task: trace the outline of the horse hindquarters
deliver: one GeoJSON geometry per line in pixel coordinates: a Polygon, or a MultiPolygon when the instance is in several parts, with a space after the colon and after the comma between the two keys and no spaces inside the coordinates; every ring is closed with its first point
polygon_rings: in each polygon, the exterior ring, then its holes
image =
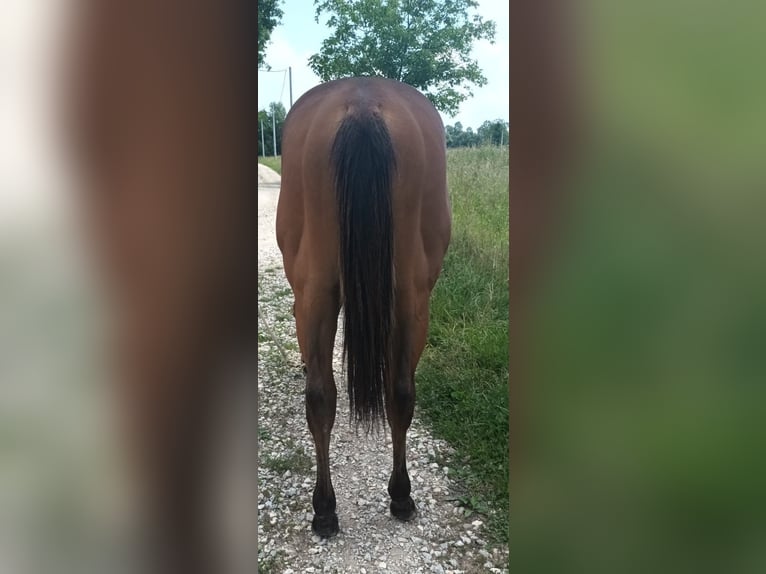
{"type": "Polygon", "coordinates": [[[329,472],[329,435],[334,421],[336,396],[331,363],[337,315],[341,302],[344,307],[344,359],[352,418],[368,430],[374,427],[387,415],[394,440],[394,468],[389,485],[392,513],[399,519],[410,519],[414,512],[405,460],[406,432],[412,420],[415,398],[414,371],[423,348],[427,328],[428,300],[448,238],[442,235],[449,218],[445,181],[444,134],[438,113],[422,94],[400,83],[379,78],[352,78],[325,83],[304,94],[288,113],[283,134],[283,177],[277,216],[277,240],[283,256],[285,272],[295,295],[295,315],[302,358],[306,366],[306,410],[317,453],[317,481],[314,493],[314,533],[327,536],[337,532],[334,495],[329,472]]]}

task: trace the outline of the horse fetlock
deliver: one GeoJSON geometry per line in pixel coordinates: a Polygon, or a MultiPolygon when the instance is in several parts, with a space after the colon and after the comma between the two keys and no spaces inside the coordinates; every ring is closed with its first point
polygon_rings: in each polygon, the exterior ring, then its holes
{"type": "Polygon", "coordinates": [[[411,483],[406,470],[402,472],[394,472],[389,481],[388,488],[388,492],[392,500],[402,500],[408,498],[411,492],[411,483]]]}
{"type": "Polygon", "coordinates": [[[312,529],[313,533],[322,538],[329,538],[339,533],[339,526],[337,514],[334,513],[326,515],[315,514],[312,521],[312,529]]]}
{"type": "Polygon", "coordinates": [[[331,490],[329,494],[324,494],[321,489],[317,486],[314,491],[312,499],[313,508],[316,514],[321,515],[325,515],[334,514],[336,509],[336,500],[334,492],[331,490]]]}
{"type": "Polygon", "coordinates": [[[403,521],[409,521],[416,515],[417,511],[416,506],[413,500],[409,495],[405,499],[392,499],[390,506],[390,513],[396,518],[403,521]]]}
{"type": "Polygon", "coordinates": [[[336,500],[334,492],[331,489],[328,495],[318,484],[314,491],[312,502],[315,513],[312,522],[312,531],[317,535],[324,538],[328,538],[335,535],[339,532],[338,518],[336,512],[336,500]]]}

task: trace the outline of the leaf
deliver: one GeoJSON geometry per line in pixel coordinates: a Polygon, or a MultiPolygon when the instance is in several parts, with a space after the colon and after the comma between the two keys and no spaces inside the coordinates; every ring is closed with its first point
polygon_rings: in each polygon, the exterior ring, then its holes
{"type": "Polygon", "coordinates": [[[283,13],[279,5],[282,0],[258,0],[258,67],[265,66],[268,70],[269,66],[264,62],[266,47],[270,39],[271,31],[280,23],[283,13]]]}

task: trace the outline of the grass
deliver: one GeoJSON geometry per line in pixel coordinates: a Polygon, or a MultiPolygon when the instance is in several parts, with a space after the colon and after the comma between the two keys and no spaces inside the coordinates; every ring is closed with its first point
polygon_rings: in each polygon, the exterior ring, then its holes
{"type": "Polygon", "coordinates": [[[279,558],[271,556],[262,559],[260,556],[260,552],[259,550],[258,566],[256,572],[263,574],[272,574],[276,573],[281,565],[279,558]]]}
{"type": "Polygon", "coordinates": [[[278,458],[267,456],[259,463],[264,467],[281,474],[289,470],[297,474],[305,474],[309,472],[313,463],[313,458],[307,455],[301,446],[290,445],[291,450],[286,456],[278,458]]]}
{"type": "Polygon", "coordinates": [[[266,156],[268,157],[258,156],[258,163],[267,166],[281,175],[281,156],[266,156]]]}
{"type": "Polygon", "coordinates": [[[448,150],[448,178],[453,215],[453,234],[441,275],[432,295],[428,344],[416,373],[418,407],[431,426],[435,435],[445,439],[456,449],[456,460],[450,461],[453,476],[464,485],[466,492],[457,498],[469,512],[483,513],[490,509],[496,510],[487,517],[487,527],[495,541],[507,542],[508,528],[508,304],[508,148],[477,148],[448,150]]]}

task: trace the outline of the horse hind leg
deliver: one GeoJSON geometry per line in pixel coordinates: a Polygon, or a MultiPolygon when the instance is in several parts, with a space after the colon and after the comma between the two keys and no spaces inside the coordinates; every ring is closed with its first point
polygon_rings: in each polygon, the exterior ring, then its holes
{"type": "Polygon", "coordinates": [[[393,450],[393,470],[389,480],[388,491],[391,498],[390,511],[395,518],[405,521],[410,520],[416,513],[415,504],[411,496],[411,485],[406,464],[406,434],[411,422],[414,408],[414,378],[405,375],[398,377],[393,386],[392,399],[386,402],[388,418],[392,434],[393,450]]]}
{"type": "Polygon", "coordinates": [[[417,324],[413,324],[411,318],[400,319],[395,330],[394,343],[394,378],[386,389],[386,412],[392,435],[393,451],[393,469],[388,486],[388,492],[391,498],[390,511],[395,518],[405,521],[412,519],[416,513],[416,507],[411,495],[411,484],[406,465],[406,434],[413,418],[415,399],[414,370],[423,347],[417,352],[412,352],[418,345],[419,340],[424,337],[424,326],[417,324]]]}
{"type": "Polygon", "coordinates": [[[307,288],[302,297],[296,298],[296,323],[301,352],[306,364],[306,418],[315,444],[317,467],[317,475],[312,501],[315,514],[312,523],[312,531],[322,538],[328,538],[338,533],[339,529],[336,511],[336,501],[330,473],[329,458],[330,434],[335,421],[337,394],[332,367],[332,358],[340,303],[337,289],[311,293],[307,288]]]}

